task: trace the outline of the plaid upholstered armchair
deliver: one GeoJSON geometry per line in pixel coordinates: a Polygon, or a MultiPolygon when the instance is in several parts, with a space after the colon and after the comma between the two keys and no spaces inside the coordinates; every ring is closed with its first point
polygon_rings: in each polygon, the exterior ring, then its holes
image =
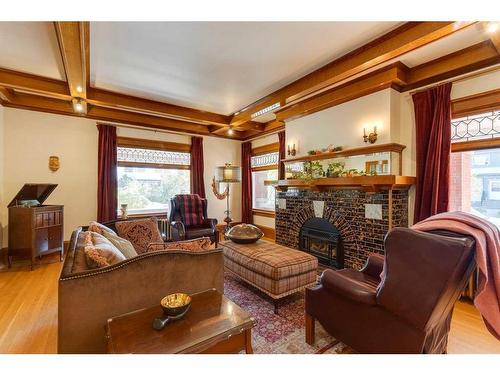
{"type": "Polygon", "coordinates": [[[203,237],[209,237],[214,244],[218,247],[219,233],[216,226],[218,219],[207,218],[207,200],[196,194],[179,194],[171,199],[171,209],[169,219],[171,223],[172,233],[173,240],[185,240],[203,237]]]}

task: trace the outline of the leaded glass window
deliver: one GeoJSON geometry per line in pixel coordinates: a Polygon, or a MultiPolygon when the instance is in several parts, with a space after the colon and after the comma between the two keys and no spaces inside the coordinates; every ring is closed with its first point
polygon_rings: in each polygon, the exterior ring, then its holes
{"type": "Polygon", "coordinates": [[[129,162],[136,163],[155,164],[178,165],[190,165],[190,153],[147,149],[123,147],[117,147],[117,156],[118,162],[129,162]]]}
{"type": "Polygon", "coordinates": [[[260,155],[252,156],[251,159],[251,167],[253,168],[257,167],[272,166],[276,166],[278,165],[279,157],[279,153],[277,152],[271,152],[273,153],[268,153],[260,155]]]}
{"type": "Polygon", "coordinates": [[[465,117],[452,120],[451,124],[452,128],[452,134],[451,138],[452,142],[458,142],[485,139],[500,137],[500,110],[494,111],[465,117]]]}

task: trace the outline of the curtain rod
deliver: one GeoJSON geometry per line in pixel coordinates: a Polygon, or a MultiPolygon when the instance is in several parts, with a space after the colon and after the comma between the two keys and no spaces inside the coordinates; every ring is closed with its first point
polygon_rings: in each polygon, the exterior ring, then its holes
{"type": "Polygon", "coordinates": [[[468,80],[469,79],[481,76],[495,71],[500,70],[500,64],[496,64],[496,65],[479,70],[469,73],[457,76],[451,79],[439,81],[439,82],[423,86],[417,89],[409,91],[407,94],[412,95],[416,93],[425,91],[430,88],[436,87],[443,84],[448,83],[455,83],[468,80]]]}

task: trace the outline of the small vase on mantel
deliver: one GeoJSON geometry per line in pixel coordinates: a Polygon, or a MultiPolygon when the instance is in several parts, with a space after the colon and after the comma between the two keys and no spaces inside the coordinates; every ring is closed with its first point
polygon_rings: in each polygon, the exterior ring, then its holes
{"type": "Polygon", "coordinates": [[[121,219],[128,219],[128,204],[121,204],[121,219]]]}

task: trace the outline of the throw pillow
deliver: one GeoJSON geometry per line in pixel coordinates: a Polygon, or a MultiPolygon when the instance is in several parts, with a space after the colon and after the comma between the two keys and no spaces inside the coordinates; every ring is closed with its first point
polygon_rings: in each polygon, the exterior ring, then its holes
{"type": "Polygon", "coordinates": [[[84,243],[85,247],[84,247],[88,268],[101,268],[115,264],[126,259],[124,255],[108,240],[103,236],[97,233],[91,232],[86,232],[84,243]]]}
{"type": "Polygon", "coordinates": [[[147,252],[148,244],[155,242],[162,242],[163,240],[159,230],[156,218],[149,218],[145,219],[117,222],[115,225],[119,236],[126,239],[131,242],[137,253],[140,254],[147,252]]]}
{"type": "Polygon", "coordinates": [[[88,229],[88,231],[98,233],[102,235],[108,234],[115,235],[117,234],[113,231],[113,230],[102,224],[95,221],[91,221],[89,224],[88,229]]]}
{"type": "Polygon", "coordinates": [[[112,243],[125,257],[125,258],[129,259],[138,255],[134,247],[131,242],[126,239],[119,236],[113,231],[105,226],[99,223],[95,222],[91,222],[89,226],[89,231],[98,233],[102,235],[112,243]]]}
{"type": "Polygon", "coordinates": [[[207,250],[211,248],[211,242],[210,238],[206,237],[195,239],[185,241],[153,243],[149,244],[148,248],[148,252],[154,251],[165,250],[186,250],[195,252],[207,250]]]}

